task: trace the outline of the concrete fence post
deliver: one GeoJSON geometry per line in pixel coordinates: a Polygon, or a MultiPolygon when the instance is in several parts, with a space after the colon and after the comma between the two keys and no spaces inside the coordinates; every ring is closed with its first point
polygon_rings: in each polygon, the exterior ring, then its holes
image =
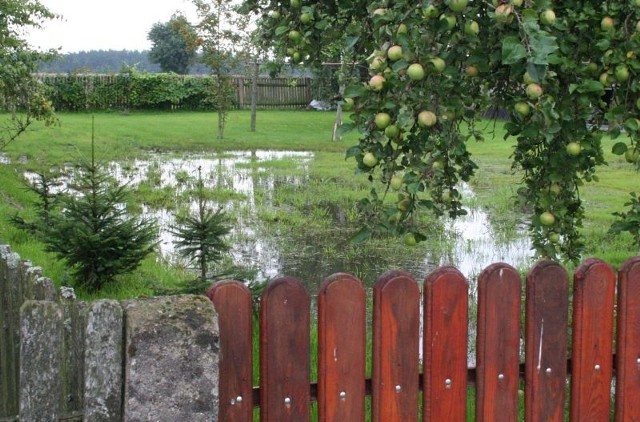
{"type": "Polygon", "coordinates": [[[219,338],[217,318],[211,302],[205,296],[182,295],[124,302],[125,316],[125,387],[124,420],[129,421],[169,420],[173,421],[216,422],[218,418],[219,338]]]}
{"type": "Polygon", "coordinates": [[[19,391],[20,400],[19,413],[21,421],[54,422],[58,420],[60,403],[61,377],[60,368],[62,349],[62,336],[63,314],[60,305],[49,301],[33,301],[29,300],[24,303],[21,308],[20,364],[19,391]]]}
{"type": "Polygon", "coordinates": [[[121,305],[116,300],[101,300],[93,303],[88,311],[85,335],[85,343],[84,358],[85,362],[84,385],[84,420],[96,422],[122,421],[123,355],[123,311],[121,305]]]}

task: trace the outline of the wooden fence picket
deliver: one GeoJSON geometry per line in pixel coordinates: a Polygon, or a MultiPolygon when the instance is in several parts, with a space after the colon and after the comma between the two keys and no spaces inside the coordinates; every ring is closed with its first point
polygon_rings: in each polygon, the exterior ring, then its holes
{"type": "Polygon", "coordinates": [[[253,409],[253,386],[252,371],[253,367],[252,336],[252,295],[248,288],[241,282],[228,280],[218,282],[208,289],[206,294],[213,304],[218,316],[219,332],[222,339],[219,367],[219,420],[232,422],[252,421],[253,409]]]}
{"type": "Polygon", "coordinates": [[[423,344],[424,362],[424,400],[423,421],[448,421],[453,422],[466,420],[468,309],[468,283],[462,274],[454,267],[442,267],[430,273],[425,280],[424,291],[424,340],[423,344]]]}
{"type": "Polygon", "coordinates": [[[640,420],[640,376],[640,294],[640,256],[627,260],[622,266],[618,274],[617,339],[616,344],[617,348],[616,359],[616,392],[615,421],[635,421],[640,420]]]}
{"type": "Polygon", "coordinates": [[[571,421],[580,422],[609,420],[611,391],[613,335],[613,314],[616,278],[613,269],[605,262],[595,259],[588,259],[576,271],[574,277],[573,310],[572,371],[571,386],[571,421]]]}
{"type": "Polygon", "coordinates": [[[362,282],[352,275],[339,273],[325,279],[318,293],[318,421],[326,422],[364,421],[365,394],[365,349],[366,345],[365,316],[366,312],[365,293],[362,282]]]}
{"type": "Polygon", "coordinates": [[[553,261],[541,261],[533,267],[527,278],[526,297],[525,382],[525,413],[526,421],[535,421],[546,422],[563,421],[567,370],[567,331],[568,309],[568,276],[563,267],[553,261]]]}
{"type": "Polygon", "coordinates": [[[267,285],[261,299],[260,320],[260,413],[262,421],[297,422],[309,420],[310,411],[310,299],[307,291],[297,279],[289,277],[282,277],[274,280],[267,285]]]}
{"type": "Polygon", "coordinates": [[[518,412],[519,360],[520,336],[521,280],[517,271],[512,267],[503,263],[497,263],[486,268],[480,275],[478,281],[478,305],[476,377],[476,421],[496,422],[503,421],[517,421],[518,412]]]}
{"type": "Polygon", "coordinates": [[[419,319],[420,293],[417,283],[410,274],[399,271],[391,271],[380,276],[373,288],[374,301],[373,328],[373,375],[372,380],[373,422],[404,422],[417,421],[418,412],[419,370],[419,337],[420,323],[419,319]]]}

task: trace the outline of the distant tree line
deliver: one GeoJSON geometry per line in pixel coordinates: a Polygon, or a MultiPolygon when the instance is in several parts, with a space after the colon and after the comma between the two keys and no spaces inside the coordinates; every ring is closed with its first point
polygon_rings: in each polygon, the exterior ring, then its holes
{"type": "MultiPolygon", "coordinates": [[[[153,73],[161,72],[160,65],[151,62],[148,51],[110,50],[93,50],[59,55],[56,59],[46,62],[42,62],[37,70],[41,73],[63,73],[67,74],[90,73],[98,73],[107,74],[120,73],[123,69],[134,68],[139,71],[153,73]]],[[[208,68],[195,62],[189,69],[189,74],[205,74],[209,73],[208,68]]]]}

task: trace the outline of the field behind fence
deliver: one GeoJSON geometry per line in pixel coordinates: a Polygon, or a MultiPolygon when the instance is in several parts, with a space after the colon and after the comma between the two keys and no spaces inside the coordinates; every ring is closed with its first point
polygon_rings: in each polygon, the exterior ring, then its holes
{"type": "Polygon", "coordinates": [[[231,280],[214,284],[204,296],[187,295],[122,301],[102,300],[89,303],[74,300],[69,291],[56,292],[50,281],[6,246],[0,246],[1,341],[0,421],[127,420],[252,421],[255,406],[264,421],[309,421],[313,401],[320,421],[466,421],[469,399],[477,421],[514,421],[522,411],[519,392],[524,389],[526,421],[563,421],[568,413],[571,421],[608,420],[613,410],[618,421],[640,420],[640,290],[640,256],[628,260],[617,273],[603,261],[589,258],[575,272],[572,283],[565,269],[552,261],[537,262],[523,282],[517,270],[504,263],[491,264],[478,278],[477,321],[469,319],[469,283],[458,270],[449,266],[436,269],[420,284],[407,272],[391,271],[379,276],[369,293],[361,281],[350,274],[334,274],[325,280],[317,296],[317,321],[308,292],[298,280],[286,276],[270,282],[261,297],[259,314],[260,352],[253,357],[253,311],[251,294],[245,285],[231,280]],[[477,331],[476,368],[468,368],[468,332],[477,331]],[[259,360],[259,386],[254,386],[253,359],[259,360]],[[317,329],[318,349],[310,348],[311,331],[317,329]],[[317,379],[311,379],[311,363],[317,355],[317,379]],[[370,293],[373,305],[371,320],[366,316],[370,293]],[[366,372],[366,359],[373,359],[371,375],[366,372]],[[371,397],[371,414],[367,414],[366,397],[371,397]]]}
{"type": "MultiPolygon", "coordinates": [[[[164,74],[124,74],[104,75],[96,74],[74,74],[70,75],[42,74],[37,78],[49,88],[49,97],[57,111],[148,110],[215,110],[214,81],[211,76],[164,74]]],[[[306,108],[312,100],[312,80],[308,78],[280,78],[258,77],[256,80],[257,108],[306,108]]],[[[233,107],[241,109],[250,108],[252,101],[253,77],[237,76],[230,80],[234,91],[233,107]]]]}

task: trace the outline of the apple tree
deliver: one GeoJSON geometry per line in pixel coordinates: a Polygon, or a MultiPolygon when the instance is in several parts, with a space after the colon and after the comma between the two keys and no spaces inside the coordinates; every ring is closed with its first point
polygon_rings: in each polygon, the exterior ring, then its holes
{"type": "Polygon", "coordinates": [[[8,112],[7,118],[0,116],[0,150],[12,142],[31,125],[34,120],[42,120],[49,124],[55,121],[51,104],[46,98],[43,86],[33,75],[41,62],[54,55],[54,51],[42,52],[38,51],[28,44],[24,37],[24,31],[30,28],[37,28],[45,21],[55,18],[53,14],[37,0],[7,0],[0,3],[0,112],[8,112]]]}
{"type": "Polygon", "coordinates": [[[261,31],[269,34],[276,52],[295,62],[313,63],[322,47],[339,44],[343,58],[355,62],[351,83],[344,91],[344,105],[352,110],[352,120],[360,135],[358,144],[348,149],[347,156],[355,158],[358,168],[384,184],[363,201],[370,213],[369,224],[361,233],[362,237],[378,232],[408,233],[410,238],[420,240],[424,237],[412,227],[412,217],[421,210],[454,216],[464,214],[460,181],[469,181],[477,167],[467,148],[469,142],[482,140],[483,134],[477,125],[490,109],[507,112],[506,136],[514,139],[513,168],[523,176],[517,199],[521,208],[533,214],[529,225],[534,247],[540,256],[578,260],[584,245],[579,231],[585,211],[579,192],[583,183],[597,180],[596,168],[604,163],[602,136],[619,138],[612,151],[636,162],[640,135],[640,59],[640,5],[638,0],[610,1],[493,0],[353,1],[318,2],[307,0],[290,0],[286,2],[245,0],[259,14],[261,31]],[[397,190],[397,200],[390,201],[384,197],[397,190]]]}

